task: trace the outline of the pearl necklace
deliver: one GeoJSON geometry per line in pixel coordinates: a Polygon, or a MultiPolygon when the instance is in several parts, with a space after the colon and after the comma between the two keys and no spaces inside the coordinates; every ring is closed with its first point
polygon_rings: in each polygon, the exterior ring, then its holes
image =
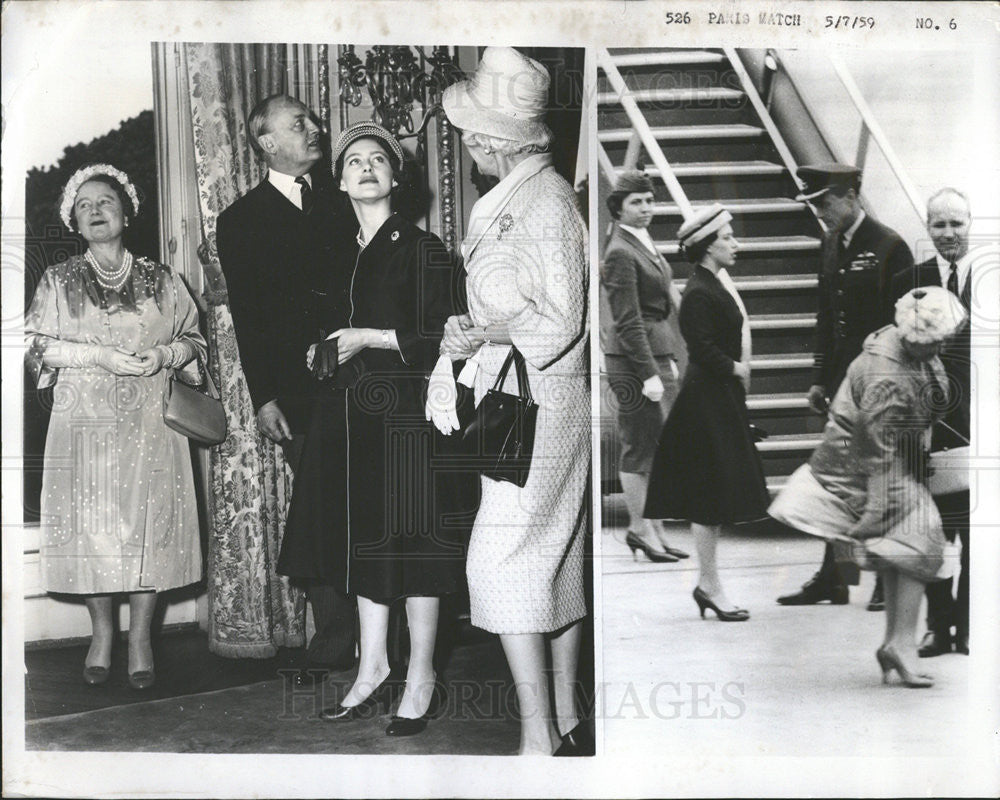
{"type": "Polygon", "coordinates": [[[88,248],[85,258],[92,267],[101,286],[107,289],[116,290],[120,289],[125,282],[132,268],[133,262],[133,255],[126,249],[121,267],[109,272],[102,267],[88,248]]]}

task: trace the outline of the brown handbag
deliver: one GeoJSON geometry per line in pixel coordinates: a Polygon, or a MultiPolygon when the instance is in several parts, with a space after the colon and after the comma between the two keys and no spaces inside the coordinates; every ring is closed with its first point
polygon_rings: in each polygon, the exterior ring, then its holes
{"type": "Polygon", "coordinates": [[[201,391],[177,379],[175,372],[168,380],[164,395],[163,408],[163,416],[166,426],[202,444],[215,445],[225,440],[227,433],[226,416],[216,387],[207,366],[204,368],[206,392],[201,391]]]}

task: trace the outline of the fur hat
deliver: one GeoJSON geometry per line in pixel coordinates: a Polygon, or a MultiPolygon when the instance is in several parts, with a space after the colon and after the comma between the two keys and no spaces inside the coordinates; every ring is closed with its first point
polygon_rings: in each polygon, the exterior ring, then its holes
{"type": "Polygon", "coordinates": [[[965,321],[967,315],[964,308],[957,297],[947,290],[938,286],[929,286],[911,290],[897,301],[895,307],[895,324],[902,338],[913,343],[928,344],[939,342],[953,335],[965,321]]]}

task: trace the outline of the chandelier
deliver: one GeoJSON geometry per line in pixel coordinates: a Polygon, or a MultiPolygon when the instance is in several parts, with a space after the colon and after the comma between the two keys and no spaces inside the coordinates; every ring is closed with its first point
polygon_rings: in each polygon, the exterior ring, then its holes
{"type": "Polygon", "coordinates": [[[349,44],[337,60],[340,80],[340,99],[347,105],[360,106],[366,91],[373,106],[372,119],[385,127],[396,137],[402,139],[418,136],[422,133],[430,117],[440,109],[441,95],[448,86],[464,78],[456,60],[445,47],[435,47],[429,56],[421,47],[397,46],[375,46],[366,52],[363,62],[355,52],[355,46],[349,44]],[[414,105],[419,103],[425,111],[419,124],[414,124],[413,113],[414,105]]]}

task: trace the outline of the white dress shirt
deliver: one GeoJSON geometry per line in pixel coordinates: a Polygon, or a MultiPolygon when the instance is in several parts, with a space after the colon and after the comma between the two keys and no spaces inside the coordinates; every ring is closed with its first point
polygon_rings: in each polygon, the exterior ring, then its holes
{"type": "MultiPolygon", "coordinates": [[[[268,181],[284,196],[294,205],[299,209],[302,210],[301,189],[300,184],[296,183],[297,178],[277,171],[269,168],[267,177],[268,181]]],[[[308,185],[312,188],[311,177],[307,173],[304,177],[308,185]]]]}

